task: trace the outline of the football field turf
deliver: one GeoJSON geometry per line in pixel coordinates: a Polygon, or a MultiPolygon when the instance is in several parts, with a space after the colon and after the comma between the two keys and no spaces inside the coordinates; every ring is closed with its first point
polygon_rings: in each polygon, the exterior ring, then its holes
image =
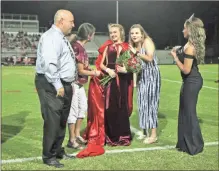
{"type": "MultiPolygon", "coordinates": [[[[144,144],[134,136],[131,146],[125,147],[110,147],[106,146],[107,153],[101,156],[73,160],[61,161],[65,166],[62,170],[155,170],[180,170],[184,169],[213,170],[218,170],[218,83],[213,82],[218,79],[218,65],[200,65],[200,71],[204,80],[204,84],[199,95],[197,110],[199,120],[204,140],[206,145],[203,152],[195,156],[191,156],[185,153],[179,152],[174,148],[177,138],[177,124],[179,100],[179,93],[181,85],[181,78],[180,73],[177,67],[173,65],[160,65],[161,79],[161,91],[159,111],[158,142],[154,144],[148,145],[144,144]]],[[[39,102],[34,83],[35,72],[34,67],[15,66],[17,67],[2,67],[2,115],[1,136],[2,170],[54,170],[55,168],[44,165],[40,159],[42,148],[42,133],[43,121],[41,117],[39,102]]],[[[133,102],[134,106],[133,112],[130,118],[133,134],[139,129],[136,93],[135,89],[133,102]]],[[[67,153],[76,153],[76,150],[66,148],[67,153]]],[[[68,139],[68,129],[65,140],[63,145],[66,146],[68,139]]],[[[86,127],[86,118],[84,119],[82,130],[86,127]]],[[[87,91],[88,83],[85,87],[87,91]]]]}

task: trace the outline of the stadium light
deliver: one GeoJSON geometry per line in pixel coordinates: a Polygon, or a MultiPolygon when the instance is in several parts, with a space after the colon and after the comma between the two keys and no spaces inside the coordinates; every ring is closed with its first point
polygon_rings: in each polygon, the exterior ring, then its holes
{"type": "Polygon", "coordinates": [[[119,3],[120,2],[116,1],[116,22],[118,25],[119,21],[119,3]]]}

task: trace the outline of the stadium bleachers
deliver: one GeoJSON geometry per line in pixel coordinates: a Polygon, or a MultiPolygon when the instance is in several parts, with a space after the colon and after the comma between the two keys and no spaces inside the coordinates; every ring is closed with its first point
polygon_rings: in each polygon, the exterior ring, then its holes
{"type": "MultiPolygon", "coordinates": [[[[29,63],[31,64],[35,64],[37,47],[39,39],[40,39],[41,33],[29,33],[21,31],[17,32],[18,33],[12,32],[5,32],[3,31],[1,35],[1,51],[2,61],[6,62],[10,60],[10,64],[14,64],[12,56],[16,56],[17,60],[17,63],[23,64],[26,62],[23,62],[24,58],[26,57],[30,58],[29,63]]],[[[98,55],[98,49],[105,41],[109,39],[108,34],[107,36],[105,32],[105,35],[99,35],[101,34],[96,35],[92,41],[87,43],[85,46],[86,49],[89,57],[90,64],[94,64],[95,59],[98,55]]],[[[168,50],[156,50],[156,54],[158,58],[158,64],[172,64],[174,63],[172,57],[168,54],[170,53],[170,49],[168,50]]],[[[218,57],[213,54],[216,53],[215,49],[217,49],[217,54],[219,45],[215,45],[217,46],[207,46],[206,49],[206,54],[205,63],[218,63],[218,57]]]]}
{"type": "Polygon", "coordinates": [[[104,43],[108,38],[108,36],[104,35],[96,35],[94,39],[95,42],[98,47],[104,43]]]}
{"type": "MultiPolygon", "coordinates": [[[[36,53],[38,42],[41,35],[42,34],[30,34],[25,32],[25,33],[21,31],[22,32],[14,33],[8,33],[2,32],[1,38],[2,50],[2,56],[3,58],[7,58],[7,60],[2,60],[5,61],[10,61],[11,64],[13,64],[13,60],[12,56],[15,56],[20,60],[16,61],[22,63],[22,57],[23,59],[26,55],[27,56],[31,59],[29,63],[33,64],[35,63],[36,53]]],[[[94,62],[98,54],[98,50],[99,46],[103,44],[103,43],[110,38],[106,35],[96,35],[94,39],[86,44],[85,47],[88,53],[89,59],[91,64],[94,64],[94,62]]],[[[159,50],[155,53],[157,53],[158,61],[159,64],[173,64],[173,59],[168,55],[169,51],[165,50],[159,50]]]]}
{"type": "Polygon", "coordinates": [[[92,41],[87,43],[86,45],[85,43],[85,48],[89,51],[97,51],[98,50],[98,46],[95,41],[96,40],[92,40],[92,41]]]}

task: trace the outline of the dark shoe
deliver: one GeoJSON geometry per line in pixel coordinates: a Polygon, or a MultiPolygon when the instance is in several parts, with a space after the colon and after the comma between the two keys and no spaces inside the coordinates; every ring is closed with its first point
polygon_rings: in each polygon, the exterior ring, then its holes
{"type": "Polygon", "coordinates": [[[62,147],[58,153],[57,152],[56,158],[59,159],[65,159],[63,160],[73,159],[76,157],[68,154],[66,154],[66,153],[63,147],[62,147]]]}
{"type": "Polygon", "coordinates": [[[53,158],[49,159],[43,159],[43,163],[47,165],[57,167],[55,168],[60,168],[64,167],[64,164],[61,164],[57,159],[53,158]]]}
{"type": "Polygon", "coordinates": [[[58,160],[59,159],[67,160],[71,159],[75,159],[76,157],[71,155],[65,154],[61,154],[63,155],[58,155],[56,156],[58,160]]]}

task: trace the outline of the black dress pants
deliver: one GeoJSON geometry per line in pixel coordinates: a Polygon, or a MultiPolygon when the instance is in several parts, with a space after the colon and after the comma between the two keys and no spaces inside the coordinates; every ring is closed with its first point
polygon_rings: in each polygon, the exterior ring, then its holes
{"type": "Polygon", "coordinates": [[[64,148],[62,148],[62,144],[64,140],[65,136],[66,126],[67,119],[70,111],[71,102],[72,98],[72,88],[71,83],[69,83],[62,81],[63,86],[65,91],[65,93],[64,97],[56,97],[57,92],[56,91],[53,85],[47,81],[47,80],[43,74],[36,74],[35,80],[35,84],[39,98],[40,101],[42,117],[44,121],[43,130],[43,149],[42,156],[43,160],[55,157],[64,153],[64,148]]]}

